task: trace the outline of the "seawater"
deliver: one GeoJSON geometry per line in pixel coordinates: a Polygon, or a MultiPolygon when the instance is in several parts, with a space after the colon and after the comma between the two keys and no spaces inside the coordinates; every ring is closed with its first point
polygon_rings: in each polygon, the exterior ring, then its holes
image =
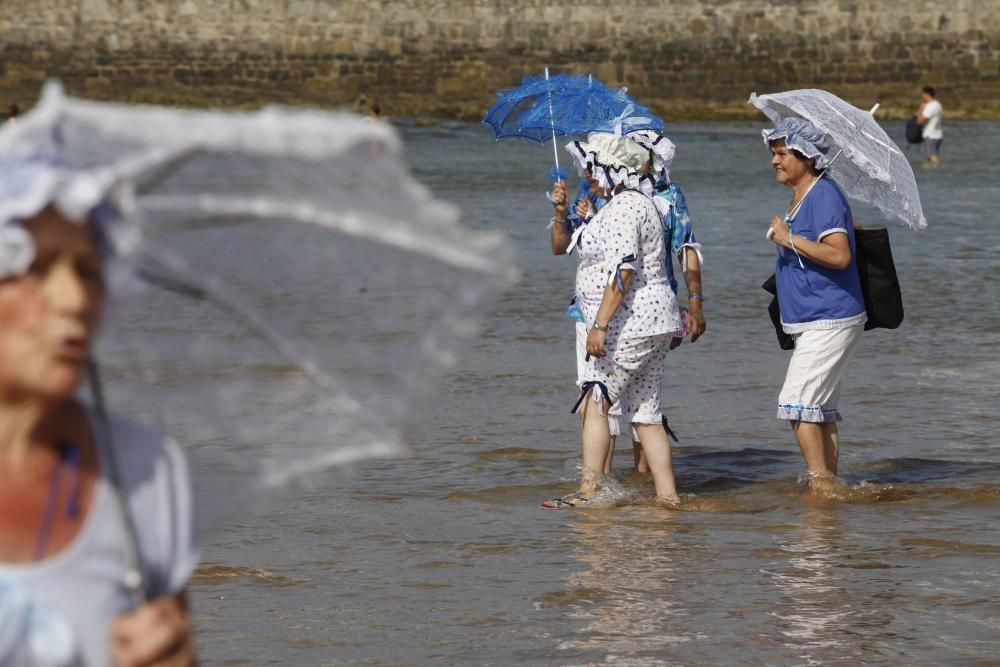
{"type": "MultiPolygon", "coordinates": [[[[669,354],[664,408],[681,440],[674,461],[686,508],[676,512],[650,504],[652,481],[631,472],[630,446],[620,442],[615,473],[628,503],[593,511],[542,512],[536,502],[574,488],[569,478],[580,446],[574,403],[573,323],[564,315],[572,290],[575,259],[551,256],[545,227],[552,210],[544,198],[552,147],[490,141],[484,129],[470,124],[400,125],[412,170],[438,195],[459,205],[469,228],[504,230],[516,244],[523,281],[507,293],[437,400],[410,459],[372,462],[332,476],[280,506],[205,537],[204,563],[190,585],[201,656],[205,665],[440,665],[993,664],[1000,654],[1000,454],[996,441],[1000,395],[1000,123],[948,123],[941,169],[923,169],[918,149],[911,149],[929,229],[913,232],[859,204],[854,213],[864,226],[889,226],[907,315],[900,330],[867,332],[847,378],[841,405],[841,474],[852,490],[840,499],[810,500],[799,481],[804,466],[789,428],[773,416],[788,357],[777,345],[760,285],[773,271],[774,249],[763,237],[770,218],[786,208],[790,192],[775,182],[759,132],[761,124],[674,124],[669,132],[679,149],[672,176],[684,188],[703,250],[706,335],[669,354]]],[[[886,129],[902,143],[902,125],[889,123],[886,129]]]]}

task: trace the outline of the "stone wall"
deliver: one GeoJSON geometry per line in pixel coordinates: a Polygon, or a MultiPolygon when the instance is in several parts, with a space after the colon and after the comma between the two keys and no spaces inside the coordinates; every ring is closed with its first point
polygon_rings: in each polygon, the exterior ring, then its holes
{"type": "Polygon", "coordinates": [[[591,71],[609,84],[622,85],[669,118],[726,117],[748,114],[745,101],[749,93],[810,86],[826,87],[866,106],[876,100],[898,115],[912,110],[919,85],[934,84],[950,115],[1000,115],[1000,0],[770,0],[663,0],[569,3],[546,0],[397,0],[383,3],[363,0],[0,0],[0,104],[32,102],[44,78],[61,77],[72,94],[97,98],[217,106],[255,106],[271,101],[329,106],[353,103],[362,94],[379,99],[388,114],[476,117],[492,102],[494,89],[515,84],[523,72],[539,72],[545,64],[557,70],[591,71]]]}

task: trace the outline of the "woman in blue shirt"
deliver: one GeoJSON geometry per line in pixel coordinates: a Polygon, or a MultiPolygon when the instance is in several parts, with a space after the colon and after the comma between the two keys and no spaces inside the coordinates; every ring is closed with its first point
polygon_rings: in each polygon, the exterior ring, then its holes
{"type": "Polygon", "coordinates": [[[842,418],[837,406],[845,371],[857,348],[867,318],[855,258],[855,241],[852,213],[842,190],[823,172],[832,159],[825,135],[805,119],[789,118],[762,134],[770,149],[776,180],[794,191],[785,218],[773,217],[767,237],[777,246],[776,277],[782,327],[796,342],[778,403],[777,418],[790,421],[810,472],[810,486],[826,486],[837,473],[839,442],[837,423],[842,418]]]}

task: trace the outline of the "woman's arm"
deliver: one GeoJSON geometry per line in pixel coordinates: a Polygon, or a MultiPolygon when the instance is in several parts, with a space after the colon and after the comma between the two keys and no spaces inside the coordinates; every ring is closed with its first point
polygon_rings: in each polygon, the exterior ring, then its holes
{"type": "MultiPolygon", "coordinates": [[[[690,246],[682,249],[686,254],[686,269],[684,276],[688,294],[692,295],[696,294],[700,297],[702,293],[701,280],[701,267],[697,251],[690,246]]],[[[707,326],[703,311],[701,298],[688,298],[688,326],[691,343],[695,342],[705,331],[707,326]]]]}
{"type": "Polygon", "coordinates": [[[595,319],[595,326],[589,331],[587,341],[587,352],[594,357],[604,357],[605,351],[606,329],[622,304],[634,274],[632,269],[622,269],[621,274],[623,289],[619,288],[616,280],[611,280],[605,289],[595,319]],[[600,325],[603,329],[598,329],[596,325],[600,325]]]}
{"type": "Polygon", "coordinates": [[[825,267],[835,269],[844,269],[851,265],[851,252],[848,238],[846,233],[835,232],[825,236],[818,242],[809,240],[799,235],[792,234],[789,226],[780,217],[776,216],[771,221],[772,234],[769,239],[777,245],[790,249],[818,264],[825,267]]]}

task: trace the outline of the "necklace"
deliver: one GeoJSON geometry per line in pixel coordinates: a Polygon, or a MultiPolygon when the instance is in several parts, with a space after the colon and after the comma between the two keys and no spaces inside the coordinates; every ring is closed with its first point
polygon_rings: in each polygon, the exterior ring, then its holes
{"type": "Polygon", "coordinates": [[[801,197],[796,200],[794,197],[789,207],[784,220],[789,223],[794,218],[805,199],[819,180],[820,180],[825,172],[821,172],[810,184],[801,197]]]}
{"type": "Polygon", "coordinates": [[[809,191],[815,182],[815,178],[803,192],[801,196],[796,196],[793,192],[793,197],[787,209],[790,214],[798,205],[809,191]]]}
{"type": "Polygon", "coordinates": [[[73,519],[79,515],[80,507],[80,481],[79,476],[80,458],[78,449],[70,444],[63,443],[59,449],[59,458],[55,464],[49,488],[49,492],[45,507],[43,511],[42,522],[39,530],[34,553],[34,560],[39,561],[44,559],[54,525],[63,469],[66,468],[71,476],[69,497],[65,509],[65,517],[73,519]]]}

